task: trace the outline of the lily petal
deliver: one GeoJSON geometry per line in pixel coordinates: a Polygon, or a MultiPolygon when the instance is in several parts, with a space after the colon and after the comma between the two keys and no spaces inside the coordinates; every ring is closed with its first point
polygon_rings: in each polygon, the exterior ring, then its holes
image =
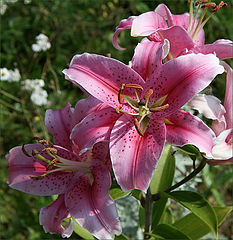
{"type": "Polygon", "coordinates": [[[91,113],[73,128],[71,135],[71,138],[73,142],[77,145],[81,152],[80,153],[84,152],[89,149],[96,143],[102,141],[109,141],[110,135],[110,133],[116,120],[119,118],[119,113],[118,115],[114,108],[109,107],[91,113]]]}
{"type": "Polygon", "coordinates": [[[107,105],[100,101],[94,97],[90,95],[88,98],[79,100],[76,104],[74,109],[73,116],[75,124],[76,124],[83,120],[87,115],[91,113],[99,110],[107,106],[107,105]]]}
{"type": "Polygon", "coordinates": [[[74,187],[66,193],[65,198],[65,203],[71,214],[80,225],[88,230],[92,234],[99,239],[112,239],[115,234],[119,235],[121,232],[121,228],[116,209],[114,202],[110,196],[108,192],[111,184],[111,180],[109,172],[106,166],[101,162],[96,161],[94,165],[92,165],[93,182],[92,184],[88,176],[82,176],[78,178],[77,182],[74,187]]]}
{"type": "Polygon", "coordinates": [[[169,144],[179,146],[183,146],[187,144],[192,144],[196,146],[201,152],[205,152],[209,157],[211,154],[211,152],[214,145],[215,134],[213,132],[207,125],[205,125],[203,121],[189,113],[181,110],[178,110],[177,112],[171,115],[167,119],[174,124],[166,124],[166,140],[169,144]]]}
{"type": "MultiPolygon", "coordinates": [[[[70,182],[74,175],[74,173],[70,173],[61,172],[51,173],[47,175],[43,178],[39,180],[32,179],[31,176],[39,176],[46,173],[46,168],[47,164],[43,161],[35,157],[29,157],[24,154],[21,145],[10,150],[9,154],[7,156],[9,167],[9,173],[8,182],[9,186],[13,188],[23,192],[28,193],[35,195],[46,196],[50,195],[61,194],[65,192],[70,184],[70,182]]],[[[25,149],[29,154],[33,150],[37,150],[40,154],[47,158],[50,156],[42,152],[42,148],[40,144],[29,144],[25,145],[25,149]]],[[[62,157],[66,155],[65,151],[62,157]]]]}
{"type": "Polygon", "coordinates": [[[70,214],[67,209],[64,202],[64,195],[59,195],[57,199],[53,203],[48,206],[44,207],[40,210],[39,221],[40,221],[40,225],[42,225],[46,233],[48,232],[52,234],[57,233],[61,234],[63,238],[66,237],[70,237],[73,231],[73,222],[72,218],[66,227],[63,227],[61,223],[63,219],[70,217],[70,214]]]}
{"type": "Polygon", "coordinates": [[[72,150],[72,144],[70,138],[70,133],[73,126],[72,121],[73,123],[72,116],[72,112],[71,105],[67,103],[67,106],[59,110],[47,110],[45,114],[45,125],[49,132],[53,134],[54,143],[67,149],[72,150]]]}
{"type": "Polygon", "coordinates": [[[169,52],[170,44],[169,46],[169,41],[165,39],[164,42],[157,42],[151,41],[145,38],[136,46],[134,55],[132,59],[132,68],[141,75],[141,77],[145,80],[150,76],[152,72],[157,70],[157,68],[161,66],[162,62],[162,60],[166,57],[169,52]]]}
{"type": "Polygon", "coordinates": [[[119,50],[125,50],[125,48],[120,47],[117,41],[117,38],[121,31],[128,29],[131,29],[132,23],[135,18],[135,16],[132,16],[127,19],[124,19],[120,21],[120,23],[116,28],[116,30],[113,36],[112,42],[114,47],[119,50]]]}
{"type": "Polygon", "coordinates": [[[225,160],[229,159],[233,157],[232,146],[232,129],[228,129],[221,132],[220,135],[216,138],[214,148],[213,146],[212,153],[212,159],[217,160],[225,160]],[[228,137],[230,139],[227,141],[228,137]]]}
{"type": "Polygon", "coordinates": [[[197,47],[194,51],[199,52],[204,54],[215,53],[218,58],[223,59],[233,58],[233,42],[230,40],[220,39],[211,44],[204,44],[197,47]]]}
{"type": "Polygon", "coordinates": [[[161,29],[158,31],[161,36],[165,39],[169,40],[170,44],[170,52],[173,58],[177,57],[178,56],[182,53],[184,49],[191,49],[194,47],[194,43],[190,35],[189,34],[183,27],[179,26],[174,26],[167,29],[161,29]]]}
{"type": "Polygon", "coordinates": [[[110,58],[105,57],[98,55],[85,53],[81,55],[76,55],[71,62],[70,68],[62,71],[67,77],[71,81],[75,84],[79,86],[80,85],[87,91],[92,95],[101,101],[115,108],[119,106],[118,97],[118,93],[122,84],[129,83],[133,83],[137,84],[142,85],[144,82],[140,75],[132,69],[126,65],[117,60],[110,58]]]}
{"type": "Polygon", "coordinates": [[[115,124],[113,129],[111,133],[110,142],[110,153],[113,169],[118,183],[124,191],[128,191],[135,188],[145,191],[148,187],[151,178],[163,148],[165,139],[165,126],[163,122],[157,122],[151,120],[143,137],[140,136],[136,130],[134,124],[134,119],[127,115],[122,115],[115,124]]]}
{"type": "Polygon", "coordinates": [[[198,110],[199,113],[204,115],[206,118],[216,120],[225,122],[225,119],[224,114],[226,113],[225,109],[221,103],[221,102],[217,97],[210,95],[200,94],[198,94],[192,98],[190,102],[189,100],[188,106],[196,110],[198,110]]]}
{"type": "Polygon", "coordinates": [[[131,29],[131,36],[135,37],[140,36],[148,36],[153,33],[162,28],[166,28],[168,27],[165,19],[159,14],[153,11],[152,11],[141,14],[133,20],[133,21],[131,29]]]}
{"type": "Polygon", "coordinates": [[[164,4],[160,4],[156,7],[155,12],[159,14],[166,19],[168,23],[168,27],[170,27],[174,25],[175,24],[173,18],[173,16],[170,11],[168,7],[164,4]]]}
{"type": "Polygon", "coordinates": [[[199,54],[190,54],[181,56],[166,63],[157,71],[153,73],[146,83],[149,88],[153,88],[154,94],[150,98],[152,104],[162,97],[168,95],[163,104],[169,104],[169,107],[165,110],[158,113],[154,113],[155,116],[164,116],[171,114],[177,110],[181,107],[187,102],[197,93],[205,88],[214,78],[218,74],[223,73],[224,69],[219,63],[219,59],[212,54],[207,55],[199,54]]]}

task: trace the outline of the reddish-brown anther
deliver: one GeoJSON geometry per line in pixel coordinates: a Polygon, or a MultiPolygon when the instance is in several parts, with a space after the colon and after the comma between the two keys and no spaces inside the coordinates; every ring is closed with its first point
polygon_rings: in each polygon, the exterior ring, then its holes
{"type": "Polygon", "coordinates": [[[212,12],[216,12],[220,9],[227,6],[227,4],[222,1],[215,7],[215,8],[210,11],[212,12]]]}
{"type": "Polygon", "coordinates": [[[212,7],[215,8],[216,7],[216,3],[211,2],[209,3],[204,4],[200,7],[203,8],[208,8],[212,7]]]}

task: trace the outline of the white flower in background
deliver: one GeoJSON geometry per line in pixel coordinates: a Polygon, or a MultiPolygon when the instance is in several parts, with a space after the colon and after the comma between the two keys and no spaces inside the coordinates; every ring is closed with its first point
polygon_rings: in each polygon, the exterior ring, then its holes
{"type": "Polygon", "coordinates": [[[3,0],[0,0],[0,14],[3,15],[4,15],[5,11],[6,13],[7,6],[4,2],[3,0]]]}
{"type": "Polygon", "coordinates": [[[42,34],[39,34],[36,38],[36,43],[34,44],[32,44],[32,50],[35,52],[45,51],[51,47],[51,45],[47,36],[41,33],[42,34]]]}
{"type": "Polygon", "coordinates": [[[20,80],[21,76],[18,69],[10,70],[9,70],[6,68],[1,68],[0,70],[1,74],[1,78],[0,76],[1,81],[16,82],[18,82],[20,80]]]}
{"type": "Polygon", "coordinates": [[[38,87],[40,88],[44,87],[45,84],[43,79],[26,79],[26,80],[22,82],[22,86],[23,84],[22,88],[25,90],[26,90],[30,91],[33,90],[38,87]]]}
{"type": "Polygon", "coordinates": [[[43,88],[38,87],[34,89],[31,96],[31,100],[34,104],[39,106],[46,105],[47,103],[47,98],[48,96],[47,91],[42,89],[43,88]]]}
{"type": "Polygon", "coordinates": [[[10,78],[10,82],[18,82],[20,80],[21,76],[18,69],[13,69],[15,70],[9,70],[10,72],[10,76],[11,74],[10,78]]]}
{"type": "Polygon", "coordinates": [[[10,73],[8,69],[6,68],[1,68],[0,70],[1,76],[0,77],[1,81],[8,81],[9,77],[10,77],[10,73]]]}
{"type": "Polygon", "coordinates": [[[24,0],[24,4],[30,4],[31,2],[31,0],[24,0]]]}

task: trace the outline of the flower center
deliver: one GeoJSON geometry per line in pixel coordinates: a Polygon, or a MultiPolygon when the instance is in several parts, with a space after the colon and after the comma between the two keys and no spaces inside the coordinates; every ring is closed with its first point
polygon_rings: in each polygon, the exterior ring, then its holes
{"type": "Polygon", "coordinates": [[[43,178],[48,174],[60,171],[71,172],[77,172],[79,171],[85,174],[91,174],[90,167],[90,161],[81,162],[73,160],[69,160],[59,156],[58,153],[57,149],[53,147],[52,143],[48,142],[47,140],[41,139],[37,137],[33,139],[37,140],[41,144],[43,148],[42,152],[46,152],[51,158],[47,158],[42,155],[36,150],[32,150],[31,154],[26,151],[23,144],[22,149],[22,150],[25,155],[29,157],[35,157],[47,163],[46,170],[47,171],[43,174],[38,176],[29,176],[32,178],[30,179],[39,180],[43,178]]]}
{"type": "Polygon", "coordinates": [[[119,113],[121,112],[124,113],[134,116],[134,124],[136,129],[139,134],[139,135],[144,136],[144,133],[146,129],[150,119],[149,115],[155,112],[163,111],[169,107],[169,104],[161,105],[163,103],[167,96],[165,96],[161,98],[151,105],[149,105],[149,99],[152,94],[153,94],[153,90],[149,89],[145,94],[142,99],[140,99],[137,91],[139,90],[143,90],[143,87],[137,84],[122,84],[121,88],[119,89],[118,96],[118,100],[120,104],[122,104],[124,100],[130,107],[130,108],[134,110],[133,112],[129,112],[121,110],[122,106],[118,106],[116,109],[116,112],[119,113]],[[126,88],[133,88],[135,93],[136,99],[138,100],[135,100],[128,96],[124,94],[125,87],[126,88]]]}

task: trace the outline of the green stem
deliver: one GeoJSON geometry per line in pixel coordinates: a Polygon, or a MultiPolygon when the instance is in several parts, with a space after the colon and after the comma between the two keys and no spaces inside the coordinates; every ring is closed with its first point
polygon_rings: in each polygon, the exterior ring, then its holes
{"type": "MultiPolygon", "coordinates": [[[[205,167],[206,163],[206,162],[205,158],[203,158],[199,166],[192,172],[186,177],[184,179],[163,191],[166,193],[168,193],[184,184],[193,178],[205,167]]],[[[160,193],[157,193],[152,195],[152,200],[154,201],[158,201],[161,197],[160,193]]]]}
{"type": "Polygon", "coordinates": [[[150,233],[151,229],[152,221],[152,212],[153,204],[152,195],[149,187],[146,194],[145,203],[145,224],[144,239],[148,239],[151,237],[146,233],[150,233]]]}

